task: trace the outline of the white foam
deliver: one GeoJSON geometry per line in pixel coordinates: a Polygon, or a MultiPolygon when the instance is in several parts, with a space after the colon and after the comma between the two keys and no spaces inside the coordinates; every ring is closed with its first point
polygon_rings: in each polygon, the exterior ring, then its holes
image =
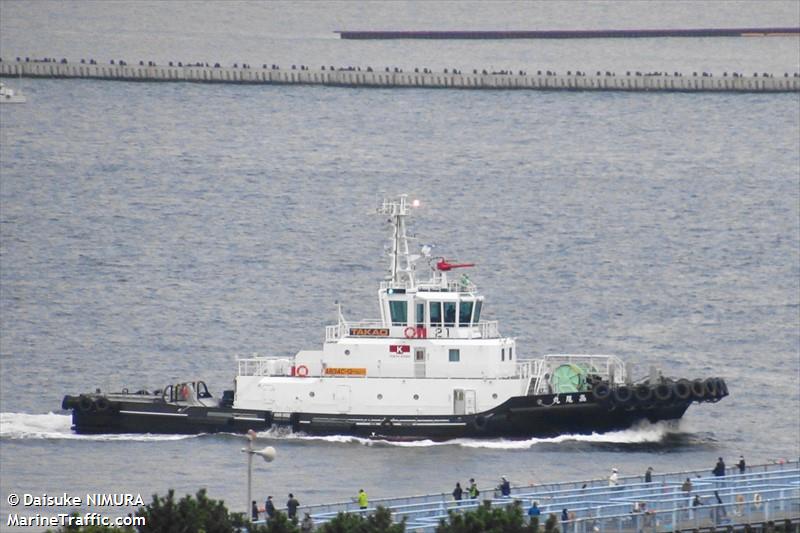
{"type": "Polygon", "coordinates": [[[341,444],[359,444],[367,446],[382,445],[402,447],[460,446],[467,448],[475,448],[517,450],[528,449],[540,444],[553,444],[565,442],[583,442],[603,444],[643,444],[660,442],[669,434],[679,431],[677,426],[670,422],[661,422],[655,423],[643,422],[629,429],[605,433],[594,433],[587,435],[570,434],[547,438],[534,438],[522,440],[494,439],[490,440],[470,439],[455,439],[447,441],[434,441],[427,439],[411,441],[396,441],[380,439],[370,439],[344,435],[324,436],[312,436],[301,433],[293,433],[283,428],[274,428],[259,434],[261,437],[282,440],[319,441],[341,444]]]}
{"type": "Polygon", "coordinates": [[[71,428],[71,416],[53,413],[41,414],[15,413],[4,412],[0,414],[0,438],[5,439],[64,439],[98,441],[173,441],[196,437],[196,435],[164,435],[142,434],[110,434],[80,435],[73,432],[71,428]]]}
{"type": "MultiPolygon", "coordinates": [[[[521,450],[528,449],[540,444],[553,444],[565,442],[583,442],[603,444],[636,444],[657,443],[661,441],[669,434],[677,431],[677,425],[667,422],[661,422],[654,424],[644,422],[630,429],[599,434],[595,433],[588,435],[564,435],[548,438],[534,438],[522,440],[494,439],[490,440],[470,439],[455,439],[447,441],[434,441],[427,439],[408,441],[396,441],[380,439],[370,439],[344,435],[324,436],[312,436],[301,433],[294,433],[286,427],[274,427],[267,431],[259,433],[261,437],[269,439],[304,441],[310,442],[317,441],[338,444],[355,444],[367,446],[383,446],[406,447],[460,446],[466,448],[505,450],[521,450]]],[[[172,441],[194,438],[199,435],[155,434],[104,434],[82,435],[74,433],[71,428],[71,415],[51,414],[0,413],[0,439],[65,439],[95,441],[172,441]]]]}

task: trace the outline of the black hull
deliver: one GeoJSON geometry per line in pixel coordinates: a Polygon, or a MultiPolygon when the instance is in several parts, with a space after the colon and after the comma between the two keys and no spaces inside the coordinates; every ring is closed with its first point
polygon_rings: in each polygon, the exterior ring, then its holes
{"type": "Polygon", "coordinates": [[[445,440],[460,438],[498,438],[521,439],[536,437],[550,437],[562,434],[584,434],[599,433],[629,428],[642,421],[678,420],[693,401],[716,401],[720,398],[711,398],[641,402],[633,400],[622,406],[610,400],[599,401],[589,393],[567,394],[514,397],[492,410],[470,415],[414,416],[389,416],[301,413],[275,413],[268,411],[235,409],[231,407],[182,406],[155,398],[122,399],[96,394],[65,397],[62,407],[72,410],[73,429],[78,433],[156,433],[167,434],[244,433],[250,430],[261,431],[283,427],[310,435],[347,435],[377,439],[422,439],[445,440]]]}

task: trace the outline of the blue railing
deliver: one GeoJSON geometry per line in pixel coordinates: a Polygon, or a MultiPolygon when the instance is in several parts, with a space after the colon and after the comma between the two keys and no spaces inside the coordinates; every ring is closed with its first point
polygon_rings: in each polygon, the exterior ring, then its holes
{"type": "Polygon", "coordinates": [[[447,519],[449,512],[462,512],[475,509],[485,501],[497,506],[520,502],[525,512],[535,500],[541,511],[542,523],[552,513],[559,517],[560,526],[563,533],[598,533],[632,531],[656,532],[729,525],[800,517],[800,464],[796,462],[750,466],[743,475],[737,472],[721,477],[710,476],[708,470],[654,474],[652,483],[644,483],[641,476],[620,478],[618,487],[610,487],[606,479],[599,479],[532,486],[514,487],[510,497],[504,498],[483,491],[481,500],[453,501],[451,494],[443,493],[371,500],[369,509],[360,510],[353,501],[303,507],[301,514],[310,513],[316,525],[329,521],[340,512],[371,513],[379,506],[390,509],[395,522],[406,518],[407,532],[433,532],[441,519],[447,519]],[[691,478],[692,488],[690,492],[683,491],[682,486],[686,478],[691,478]],[[563,509],[567,510],[568,521],[560,520],[563,509]],[[701,505],[694,505],[696,496],[701,505]]]}

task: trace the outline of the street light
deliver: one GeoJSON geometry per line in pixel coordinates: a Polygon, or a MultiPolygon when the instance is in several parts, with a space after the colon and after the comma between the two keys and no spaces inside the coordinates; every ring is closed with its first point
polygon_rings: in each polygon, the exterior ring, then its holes
{"type": "Polygon", "coordinates": [[[259,455],[268,463],[273,461],[276,455],[276,450],[271,445],[259,450],[253,450],[253,443],[257,436],[257,433],[252,429],[248,431],[246,436],[247,440],[247,448],[242,448],[241,452],[247,453],[248,462],[247,483],[247,503],[245,507],[245,516],[250,515],[252,496],[252,461],[253,455],[259,455]]]}

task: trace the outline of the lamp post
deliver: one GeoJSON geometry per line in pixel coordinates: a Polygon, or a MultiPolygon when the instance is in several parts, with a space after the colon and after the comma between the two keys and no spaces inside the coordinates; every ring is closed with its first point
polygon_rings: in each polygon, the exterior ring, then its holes
{"type": "Polygon", "coordinates": [[[247,453],[247,462],[248,466],[247,473],[247,501],[245,509],[246,515],[244,516],[249,516],[251,512],[252,492],[252,461],[253,455],[259,455],[268,463],[273,461],[276,455],[276,451],[274,447],[269,446],[259,450],[253,450],[253,444],[258,434],[252,429],[246,434],[247,444],[246,448],[242,448],[242,452],[247,453]]]}

